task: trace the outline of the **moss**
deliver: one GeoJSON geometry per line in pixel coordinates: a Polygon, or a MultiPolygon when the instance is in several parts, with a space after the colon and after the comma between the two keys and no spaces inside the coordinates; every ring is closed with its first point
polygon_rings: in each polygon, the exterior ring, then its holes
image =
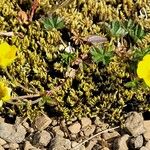
{"type": "MultiPolygon", "coordinates": [[[[130,66],[129,62],[121,60],[117,56],[107,67],[100,64],[96,65],[91,60],[90,54],[91,46],[84,43],[75,44],[72,39],[73,31],[77,31],[80,37],[86,37],[94,34],[102,36],[107,35],[103,28],[105,22],[110,23],[111,21],[116,19],[120,21],[124,21],[130,18],[142,26],[148,32],[150,27],[149,20],[150,20],[149,9],[149,5],[146,0],[134,2],[133,0],[127,0],[123,1],[117,0],[85,1],[83,0],[75,1],[70,5],[56,10],[54,14],[64,19],[66,29],[58,30],[54,29],[47,31],[43,28],[43,25],[39,16],[43,17],[51,15],[49,10],[55,5],[55,1],[44,0],[40,3],[40,7],[36,10],[35,15],[39,17],[33,19],[33,21],[27,24],[20,23],[17,17],[19,9],[19,4],[17,0],[0,0],[0,31],[12,31],[16,33],[14,37],[0,37],[0,42],[5,40],[12,44],[16,45],[19,49],[16,60],[8,69],[8,70],[12,77],[27,88],[36,91],[41,91],[53,89],[57,86],[59,86],[62,81],[65,81],[62,87],[52,92],[51,100],[57,102],[55,109],[61,112],[65,118],[69,119],[75,116],[79,117],[87,115],[93,116],[98,115],[109,122],[117,122],[122,121],[128,109],[127,110],[128,105],[134,101],[137,103],[131,110],[144,111],[149,110],[149,89],[141,84],[140,82],[137,88],[128,88],[124,86],[127,82],[132,80],[136,75],[129,71],[130,66]],[[62,39],[67,46],[69,41],[75,47],[76,53],[76,59],[81,59],[81,55],[87,55],[88,57],[82,60],[80,64],[74,65],[72,64],[73,60],[71,62],[70,66],[76,69],[76,73],[75,78],[66,78],[65,73],[67,69],[67,66],[61,62],[61,54],[64,52],[58,48],[62,44],[62,39]],[[141,16],[140,12],[144,8],[148,16],[141,16]],[[41,11],[44,13],[41,15],[41,11]],[[149,17],[146,20],[145,17],[149,17]]],[[[141,41],[141,43],[133,46],[142,48],[149,45],[150,38],[148,33],[141,41]]],[[[28,94],[24,91],[18,92],[17,88],[12,87],[15,95],[28,94]]],[[[7,76],[4,71],[2,75],[7,76]]],[[[107,38],[111,41],[111,36],[107,38]]]]}

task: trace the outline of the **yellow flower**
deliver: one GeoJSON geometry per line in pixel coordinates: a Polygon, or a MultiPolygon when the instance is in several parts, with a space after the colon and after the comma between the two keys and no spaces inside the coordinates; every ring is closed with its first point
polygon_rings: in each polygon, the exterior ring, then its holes
{"type": "Polygon", "coordinates": [[[150,86],[150,54],[148,54],[144,56],[142,61],[139,62],[137,68],[137,73],[138,77],[143,79],[148,86],[150,86]]]}
{"type": "Polygon", "coordinates": [[[4,69],[13,62],[16,56],[16,54],[17,48],[14,46],[15,45],[11,46],[6,42],[2,43],[0,45],[0,67],[4,69]]]}
{"type": "Polygon", "coordinates": [[[0,81],[0,108],[2,106],[3,102],[4,102],[8,101],[11,97],[11,90],[12,92],[11,88],[8,88],[5,84],[4,82],[0,81]]]}

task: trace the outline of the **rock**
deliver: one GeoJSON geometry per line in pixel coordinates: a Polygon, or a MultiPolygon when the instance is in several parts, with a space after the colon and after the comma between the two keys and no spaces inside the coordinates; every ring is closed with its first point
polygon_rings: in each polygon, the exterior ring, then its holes
{"type": "Polygon", "coordinates": [[[129,136],[130,135],[127,134],[123,135],[124,136],[117,138],[119,139],[116,139],[113,145],[113,150],[128,150],[128,144],[129,136]]]}
{"type": "Polygon", "coordinates": [[[80,132],[81,127],[80,123],[76,122],[74,123],[68,127],[69,131],[74,134],[76,134],[80,132]]]}
{"type": "Polygon", "coordinates": [[[133,136],[135,137],[139,135],[144,133],[145,131],[144,126],[143,119],[142,115],[136,112],[131,112],[133,113],[129,113],[129,115],[125,122],[125,127],[128,132],[133,136]]]}
{"type": "Polygon", "coordinates": [[[1,138],[0,139],[0,145],[2,146],[7,143],[6,141],[1,138]]]}
{"type": "Polygon", "coordinates": [[[105,147],[100,150],[111,150],[107,147],[105,147]]]}
{"type": "Polygon", "coordinates": [[[82,118],[81,119],[81,124],[82,128],[86,127],[87,126],[91,126],[92,122],[90,118],[84,117],[82,118]]]}
{"type": "Polygon", "coordinates": [[[116,138],[120,136],[120,134],[116,131],[112,131],[114,132],[108,132],[110,133],[107,132],[103,133],[102,136],[103,139],[109,141],[110,143],[113,139],[114,141],[114,138],[116,138]]]}
{"type": "Polygon", "coordinates": [[[144,146],[143,146],[139,149],[142,150],[150,150],[144,146]]]}
{"type": "Polygon", "coordinates": [[[129,144],[131,149],[137,149],[142,147],[143,145],[143,136],[141,135],[138,136],[130,139],[129,144]]]}
{"type": "Polygon", "coordinates": [[[147,141],[150,140],[150,121],[148,120],[149,121],[144,121],[144,126],[146,131],[145,132],[143,135],[146,141],[147,139],[147,141]]]}
{"type": "Polygon", "coordinates": [[[73,142],[72,140],[71,145],[73,149],[74,150],[86,150],[84,145],[78,146],[80,147],[75,148],[73,148],[79,144],[80,143],[78,143],[74,141],[73,142]]]}
{"type": "Polygon", "coordinates": [[[15,150],[20,147],[19,146],[17,143],[9,143],[9,149],[14,150],[15,150]]]}
{"type": "Polygon", "coordinates": [[[34,122],[34,127],[39,130],[40,130],[40,131],[45,129],[50,125],[52,121],[49,117],[44,114],[42,114],[37,117],[36,118],[34,122]]]}
{"type": "Polygon", "coordinates": [[[58,124],[57,120],[53,119],[55,120],[52,120],[52,124],[51,122],[52,126],[56,126],[58,124]]]}
{"type": "Polygon", "coordinates": [[[33,145],[40,146],[47,146],[49,143],[51,139],[50,133],[44,130],[39,132],[38,132],[34,135],[33,140],[33,145]]]}
{"type": "Polygon", "coordinates": [[[92,126],[87,126],[83,128],[83,133],[84,131],[85,136],[89,136],[89,135],[93,134],[96,128],[96,126],[94,125],[90,125],[92,126]]]}
{"type": "Polygon", "coordinates": [[[0,123],[0,138],[1,138],[8,142],[16,143],[20,143],[24,140],[26,132],[25,128],[21,125],[20,124],[18,125],[13,125],[5,123],[0,123]]]}
{"type": "Polygon", "coordinates": [[[145,147],[149,149],[150,150],[150,139],[147,143],[146,141],[145,147]]]}
{"type": "Polygon", "coordinates": [[[64,132],[60,129],[60,126],[56,126],[54,127],[53,128],[54,132],[59,135],[63,137],[64,136],[64,132]]]}
{"type": "Polygon", "coordinates": [[[0,146],[0,150],[5,150],[1,145],[0,146]]]}
{"type": "Polygon", "coordinates": [[[94,140],[90,140],[88,146],[87,145],[86,150],[92,150],[94,146],[97,142],[97,139],[92,139],[94,140]]]}
{"type": "Polygon", "coordinates": [[[56,137],[52,139],[48,150],[66,150],[71,149],[71,141],[62,137],[58,135],[56,135],[56,137]]]}
{"type": "Polygon", "coordinates": [[[37,150],[37,148],[32,145],[29,141],[26,141],[24,146],[24,150],[37,150]]]}

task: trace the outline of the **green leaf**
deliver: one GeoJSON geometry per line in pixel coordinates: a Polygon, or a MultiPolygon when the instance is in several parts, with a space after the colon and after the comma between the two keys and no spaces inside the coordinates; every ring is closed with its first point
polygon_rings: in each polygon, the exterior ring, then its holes
{"type": "Polygon", "coordinates": [[[50,29],[57,28],[55,29],[60,29],[64,28],[64,21],[59,17],[58,16],[54,17],[47,18],[43,21],[44,27],[44,28],[48,30],[50,29]]]}
{"type": "Polygon", "coordinates": [[[105,65],[109,63],[111,58],[112,58],[113,54],[112,51],[106,51],[101,47],[99,48],[93,48],[91,52],[92,58],[92,60],[96,63],[97,63],[101,62],[105,65]]]}

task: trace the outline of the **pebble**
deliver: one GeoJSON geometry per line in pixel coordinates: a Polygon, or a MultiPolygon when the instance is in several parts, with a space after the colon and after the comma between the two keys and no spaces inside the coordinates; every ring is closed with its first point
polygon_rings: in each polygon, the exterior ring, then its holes
{"type": "Polygon", "coordinates": [[[97,140],[96,139],[92,139],[91,141],[90,139],[88,146],[87,145],[86,150],[92,150],[94,146],[97,142],[97,140]]]}
{"type": "Polygon", "coordinates": [[[150,150],[150,139],[147,143],[146,141],[145,147],[149,149],[150,150]]]}
{"type": "Polygon", "coordinates": [[[51,137],[50,133],[44,130],[43,131],[37,132],[34,136],[33,141],[33,145],[35,145],[40,146],[38,145],[43,146],[47,146],[49,143],[51,139],[51,137]]]}
{"type": "Polygon", "coordinates": [[[19,125],[14,125],[6,123],[0,123],[0,138],[1,138],[8,142],[17,143],[21,143],[24,139],[26,134],[26,130],[21,124],[19,125]]]}
{"type": "Polygon", "coordinates": [[[56,135],[56,137],[52,139],[48,150],[64,150],[71,149],[71,141],[68,139],[66,139],[58,135],[56,135]]]}
{"type": "Polygon", "coordinates": [[[41,131],[42,130],[46,129],[52,122],[52,121],[47,115],[43,114],[42,114],[37,117],[36,118],[34,122],[34,127],[39,130],[41,131]]]}
{"type": "Polygon", "coordinates": [[[92,122],[90,118],[84,117],[82,118],[81,119],[81,124],[82,128],[86,127],[87,126],[91,126],[92,122]]]}
{"type": "Polygon", "coordinates": [[[144,121],[144,126],[146,131],[145,132],[143,135],[145,139],[145,140],[149,141],[147,140],[150,140],[150,121],[148,120],[146,121],[144,121]]]}
{"type": "Polygon", "coordinates": [[[129,115],[125,122],[125,127],[128,132],[133,136],[135,137],[139,135],[144,133],[145,131],[143,120],[142,114],[140,114],[136,112],[132,112],[130,113],[129,114],[129,115]]]}
{"type": "Polygon", "coordinates": [[[85,126],[87,127],[83,128],[83,131],[85,135],[85,136],[89,136],[94,133],[94,132],[96,128],[96,126],[94,125],[90,125],[92,126],[85,126]]]}
{"type": "Polygon", "coordinates": [[[74,134],[76,134],[80,132],[81,127],[80,123],[76,122],[74,123],[68,127],[69,131],[74,134]]]}
{"type": "Polygon", "coordinates": [[[26,141],[24,145],[24,150],[37,150],[37,148],[32,145],[29,141],[26,141]]]}
{"type": "Polygon", "coordinates": [[[19,144],[15,143],[9,143],[9,149],[13,150],[17,150],[15,149],[19,148],[19,144]]]}
{"type": "Polygon", "coordinates": [[[150,149],[149,149],[144,146],[143,146],[139,149],[142,150],[150,150],[150,149]]]}
{"type": "Polygon", "coordinates": [[[106,132],[102,134],[102,137],[104,140],[108,140],[110,143],[113,139],[114,141],[114,138],[120,137],[120,134],[116,131],[112,131],[114,132],[106,132]]]}
{"type": "Polygon", "coordinates": [[[1,145],[0,146],[0,150],[5,150],[1,145]]]}
{"type": "Polygon", "coordinates": [[[59,135],[63,137],[64,136],[64,132],[60,129],[60,126],[56,126],[54,127],[53,128],[54,132],[59,135]]]}
{"type": "Polygon", "coordinates": [[[117,138],[119,139],[116,139],[113,145],[113,150],[128,150],[127,140],[128,141],[129,140],[129,136],[130,135],[127,134],[123,135],[124,136],[117,138]]]}
{"type": "Polygon", "coordinates": [[[2,146],[7,143],[6,141],[1,138],[0,139],[0,145],[2,146]]]}
{"type": "Polygon", "coordinates": [[[78,146],[80,147],[75,148],[73,148],[79,144],[80,143],[75,142],[77,141],[73,141],[72,140],[71,145],[73,149],[74,150],[86,150],[84,145],[78,146]]]}
{"type": "Polygon", "coordinates": [[[143,136],[141,135],[138,136],[130,139],[130,140],[129,144],[131,149],[138,149],[142,147],[143,143],[143,136]]]}

